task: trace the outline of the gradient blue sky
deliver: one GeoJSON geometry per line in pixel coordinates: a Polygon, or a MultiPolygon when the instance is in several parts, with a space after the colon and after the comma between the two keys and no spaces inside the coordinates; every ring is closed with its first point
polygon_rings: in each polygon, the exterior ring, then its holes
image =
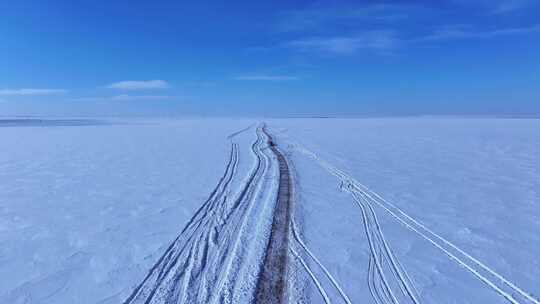
{"type": "Polygon", "coordinates": [[[84,1],[20,0],[1,2],[0,7],[0,115],[233,115],[237,116],[286,115],[408,115],[437,114],[540,115],[540,3],[532,0],[375,1],[124,1],[84,1]]]}

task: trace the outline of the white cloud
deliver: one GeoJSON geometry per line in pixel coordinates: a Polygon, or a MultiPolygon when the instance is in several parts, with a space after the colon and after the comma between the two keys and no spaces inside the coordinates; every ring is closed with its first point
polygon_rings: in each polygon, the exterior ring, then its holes
{"type": "Polygon", "coordinates": [[[181,98],[179,96],[157,95],[132,95],[123,94],[119,95],[102,97],[84,97],[74,99],[77,101],[88,101],[92,102],[97,101],[140,101],[138,100],[145,101],[149,101],[168,100],[172,99],[181,98]]]}
{"type": "Polygon", "coordinates": [[[234,77],[235,80],[256,81],[285,81],[298,80],[299,78],[295,76],[281,76],[261,75],[245,75],[243,76],[238,76],[234,77]]]}
{"type": "Polygon", "coordinates": [[[35,89],[25,88],[23,89],[6,89],[0,90],[0,95],[7,96],[19,96],[40,95],[54,95],[63,94],[67,93],[67,91],[63,89],[35,89]]]}
{"type": "Polygon", "coordinates": [[[297,40],[286,43],[285,45],[289,47],[304,51],[316,51],[340,54],[351,54],[361,50],[387,51],[394,48],[399,45],[399,41],[395,36],[394,31],[371,31],[348,37],[340,37],[314,38],[297,40]]]}
{"type": "Polygon", "coordinates": [[[133,90],[156,89],[162,89],[170,87],[167,81],[161,80],[147,80],[145,81],[122,81],[110,84],[111,85],[106,86],[107,88],[125,90],[133,90]]]}

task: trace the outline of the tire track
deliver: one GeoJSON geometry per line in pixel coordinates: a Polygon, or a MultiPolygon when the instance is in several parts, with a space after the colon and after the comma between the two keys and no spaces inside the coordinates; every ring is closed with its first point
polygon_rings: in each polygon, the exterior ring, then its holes
{"type": "MultiPolygon", "coordinates": [[[[335,278],[331,275],[329,271],[320,261],[307,246],[304,242],[300,237],[297,231],[297,227],[294,219],[291,219],[292,231],[293,238],[295,242],[299,244],[300,246],[308,255],[321,269],[327,278],[339,293],[343,301],[348,304],[353,304],[349,298],[335,278]]],[[[304,266],[308,272],[319,288],[322,285],[316,277],[311,270],[309,270],[304,266]]],[[[295,256],[301,261],[302,265],[306,264],[304,260],[296,253],[295,256]]],[[[291,250],[293,250],[292,247],[291,245],[291,250]]]]}
{"type": "Polygon", "coordinates": [[[150,270],[143,280],[134,290],[123,304],[136,303],[137,299],[141,299],[145,297],[152,298],[157,289],[157,286],[162,280],[165,269],[174,253],[182,245],[180,244],[188,235],[192,235],[194,231],[200,227],[202,221],[213,207],[216,200],[222,195],[225,188],[232,178],[233,173],[236,169],[238,161],[238,149],[236,144],[231,144],[231,149],[229,158],[225,172],[212,192],[209,197],[197,211],[182,230],[178,237],[174,240],[157,262],[150,270]]]}
{"type": "Polygon", "coordinates": [[[237,136],[238,135],[246,131],[247,131],[252,128],[255,124],[254,122],[253,124],[252,124],[245,128],[237,131],[227,136],[227,139],[230,140],[237,136]]]}
{"type": "Polygon", "coordinates": [[[307,264],[292,247],[289,248],[295,259],[299,262],[309,275],[312,280],[316,286],[321,296],[326,304],[331,304],[331,302],[326,291],[311,269],[307,264]]]}
{"type": "MultiPolygon", "coordinates": [[[[239,283],[238,276],[247,270],[243,266],[242,257],[249,256],[250,252],[244,246],[243,241],[249,242],[247,235],[254,233],[245,227],[249,226],[248,221],[254,219],[246,216],[240,219],[227,216],[224,223],[235,223],[235,230],[239,232],[234,236],[228,235],[224,246],[220,252],[213,267],[220,268],[219,276],[218,274],[204,280],[208,282],[217,281],[214,294],[211,298],[210,302],[215,303],[230,303],[235,302],[235,292],[240,293],[245,293],[245,291],[239,291],[249,287],[243,286],[237,287],[239,283]],[[243,236],[239,233],[243,230],[243,236]]],[[[248,178],[246,185],[259,185],[251,187],[244,187],[240,193],[239,197],[233,205],[233,210],[238,208],[244,197],[246,202],[250,202],[256,199],[256,191],[260,192],[265,183],[265,173],[269,172],[271,164],[270,159],[264,151],[268,144],[268,140],[264,132],[262,131],[263,127],[259,126],[256,131],[258,138],[256,142],[252,145],[252,150],[256,159],[256,164],[252,173],[248,178]]],[[[250,210],[255,207],[253,203],[249,205],[250,210]]],[[[248,295],[242,300],[247,302],[248,295]]],[[[255,221],[260,221],[260,218],[256,218],[255,221]]],[[[237,298],[236,302],[240,301],[237,298]]]]}
{"type": "Polygon", "coordinates": [[[243,302],[254,296],[255,288],[251,296],[245,291],[256,285],[252,274],[253,264],[257,264],[258,255],[263,255],[264,248],[256,248],[257,242],[262,242],[269,227],[262,226],[255,230],[251,229],[259,223],[272,223],[271,215],[268,211],[264,199],[270,197],[274,190],[269,183],[273,179],[272,172],[275,162],[265,151],[271,141],[261,125],[256,130],[257,139],[251,146],[251,152],[255,161],[253,167],[237,189],[232,188],[238,168],[239,158],[239,147],[232,140],[234,136],[251,128],[251,126],[229,136],[231,140],[231,150],[225,172],[208,198],[189,221],[178,236],[150,270],[144,279],[133,291],[123,304],[204,303],[232,303],[243,302]]]}
{"type": "Polygon", "coordinates": [[[380,248],[378,244],[375,244],[375,237],[372,228],[370,224],[370,220],[368,217],[365,206],[357,201],[360,207],[362,214],[364,227],[364,231],[366,235],[371,254],[373,259],[376,271],[378,275],[383,286],[383,290],[389,295],[390,301],[384,301],[384,303],[392,303],[396,304],[399,303],[386,277],[385,272],[383,268],[382,261],[378,253],[377,248],[380,248]]]}
{"type": "MultiPolygon", "coordinates": [[[[314,153],[297,145],[297,149],[301,152],[312,158],[327,171],[337,177],[350,193],[358,198],[369,206],[377,205],[387,212],[394,219],[444,253],[448,258],[473,275],[481,282],[491,289],[507,301],[513,304],[531,303],[540,304],[540,300],[488,266],[482,262],[437,233],[433,231],[395,205],[387,201],[364,185],[360,183],[347,174],[321,159],[314,153]]],[[[407,274],[397,260],[395,269],[398,276],[400,271],[402,274],[403,284],[407,281],[412,282],[407,274]]],[[[416,289],[412,284],[411,292],[413,295],[416,289]]]]}
{"type": "Polygon", "coordinates": [[[367,284],[374,303],[391,304],[407,303],[420,304],[419,296],[413,283],[405,270],[394,255],[378,221],[375,211],[372,206],[372,202],[368,200],[360,193],[355,192],[353,187],[348,177],[342,172],[325,162],[319,160],[317,156],[312,152],[299,148],[300,151],[315,159],[328,171],[339,178],[340,182],[340,189],[350,193],[355,204],[360,209],[365,236],[368,242],[369,254],[367,284]]]}
{"type": "MultiPolygon", "coordinates": [[[[383,260],[390,264],[390,270],[398,285],[402,294],[406,296],[412,303],[418,304],[419,302],[415,286],[404,269],[398,267],[398,262],[391,250],[378,221],[375,211],[370,203],[362,197],[353,191],[352,193],[353,198],[358,205],[362,210],[364,221],[366,227],[366,231],[370,231],[371,237],[368,236],[368,240],[372,239],[376,241],[377,250],[372,250],[372,255],[375,263],[377,264],[377,252],[379,252],[383,259],[378,258],[382,265],[383,260]],[[365,212],[367,208],[370,212],[365,212]]],[[[384,280],[385,290],[388,291],[393,303],[397,301],[394,297],[392,292],[384,276],[382,269],[378,270],[381,280],[384,280]]]]}

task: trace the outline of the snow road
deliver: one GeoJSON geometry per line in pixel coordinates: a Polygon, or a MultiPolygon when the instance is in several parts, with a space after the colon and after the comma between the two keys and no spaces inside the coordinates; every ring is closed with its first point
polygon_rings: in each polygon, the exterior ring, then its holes
{"type": "Polygon", "coordinates": [[[136,287],[125,303],[247,303],[255,301],[259,303],[284,303],[286,295],[286,274],[288,250],[288,224],[290,220],[290,200],[288,168],[284,158],[274,145],[264,126],[256,127],[257,139],[250,149],[255,161],[253,168],[243,180],[238,189],[231,188],[233,179],[237,178],[238,147],[233,138],[247,128],[228,136],[231,141],[231,151],[225,171],[218,184],[209,197],[158,261],[151,269],[140,285],[136,287]],[[276,190],[276,167],[279,173],[276,190]]]}

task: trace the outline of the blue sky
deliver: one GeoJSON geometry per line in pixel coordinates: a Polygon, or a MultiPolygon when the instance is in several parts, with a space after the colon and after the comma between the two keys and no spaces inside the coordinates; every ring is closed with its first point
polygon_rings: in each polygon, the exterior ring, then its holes
{"type": "Polygon", "coordinates": [[[531,0],[370,1],[100,1],[73,1],[21,0],[1,2],[0,7],[0,115],[134,115],[259,116],[336,115],[340,116],[389,115],[540,115],[540,2],[531,0]]]}

